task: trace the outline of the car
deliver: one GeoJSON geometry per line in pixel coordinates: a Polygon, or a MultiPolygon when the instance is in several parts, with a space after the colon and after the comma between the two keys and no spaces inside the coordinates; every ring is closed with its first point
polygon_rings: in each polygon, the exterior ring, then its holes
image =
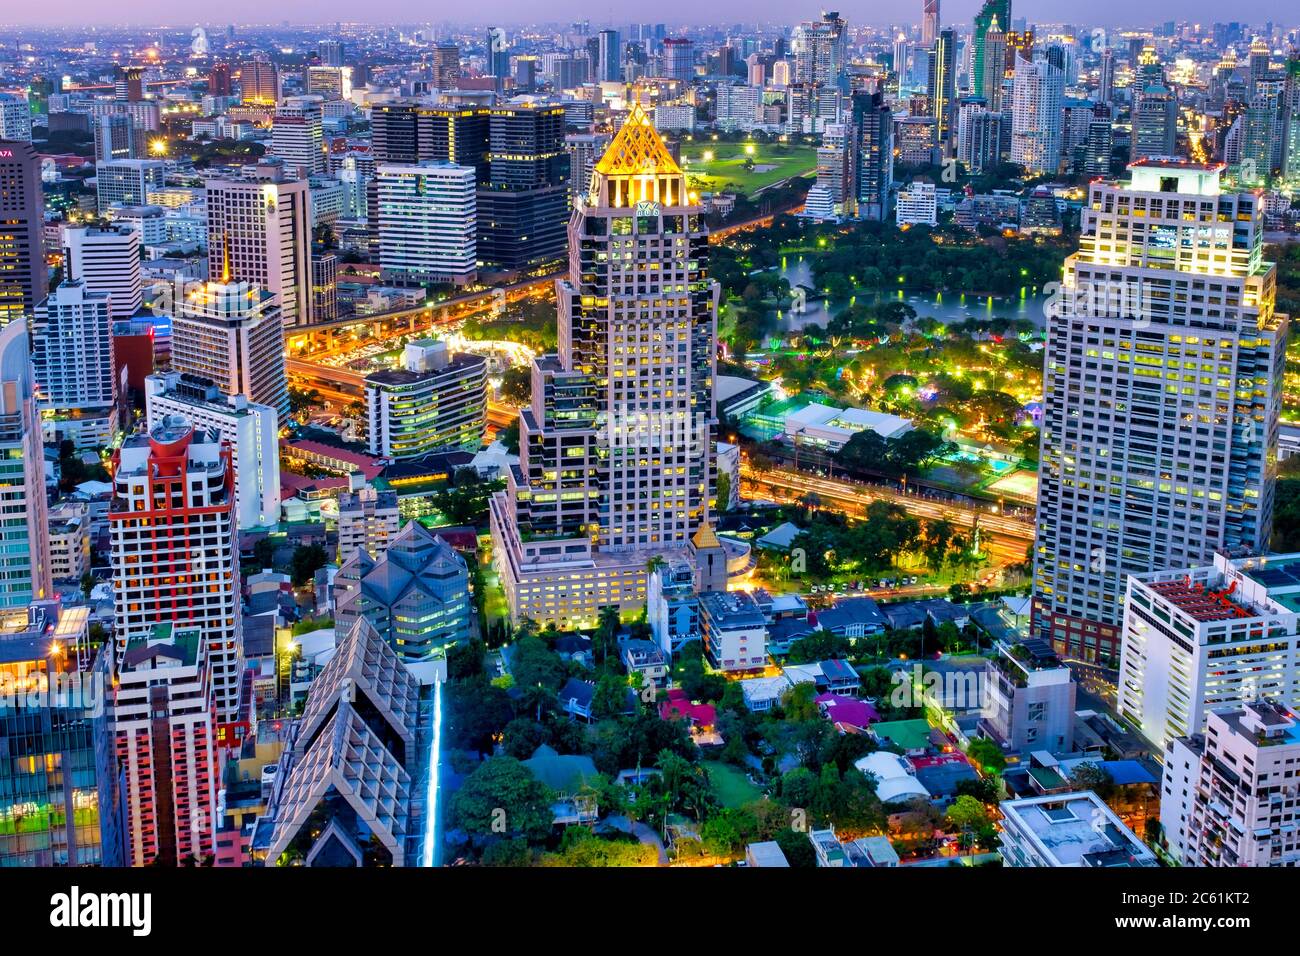
{"type": "Polygon", "coordinates": [[[918,583],[918,577],[914,575],[908,578],[906,582],[910,585],[914,585],[918,583]]]}

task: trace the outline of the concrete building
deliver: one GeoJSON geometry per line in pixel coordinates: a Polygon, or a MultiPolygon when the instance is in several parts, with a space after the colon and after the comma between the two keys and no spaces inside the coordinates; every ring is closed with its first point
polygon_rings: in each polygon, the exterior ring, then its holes
{"type": "Polygon", "coordinates": [[[0,528],[0,609],[25,608],[52,595],[43,445],[26,321],[11,321],[0,329],[0,513],[9,516],[0,528]]]}
{"type": "Polygon", "coordinates": [[[482,442],[486,420],[486,359],[467,353],[449,356],[445,342],[423,339],[406,345],[401,368],[371,373],[365,380],[368,444],[369,454],[396,459],[418,457],[432,452],[459,449],[477,451],[482,442]]]}
{"type": "Polygon", "coordinates": [[[1030,175],[1055,175],[1060,163],[1062,108],[1065,75],[1061,69],[1044,59],[1030,60],[1017,57],[1015,61],[1012,95],[1010,161],[1023,166],[1030,175]]]}
{"type": "Polygon", "coordinates": [[[520,464],[507,475],[507,489],[491,501],[493,548],[512,616],[569,626],[594,620],[601,606],[638,609],[646,599],[646,563],[652,557],[688,556],[692,537],[707,525],[715,483],[714,458],[716,418],[714,394],[717,285],[707,277],[708,246],[699,206],[688,197],[684,175],[638,103],[595,168],[590,191],[578,201],[570,226],[570,270],[557,284],[560,353],[534,360],[531,406],[520,413],[520,464]],[[603,413],[611,408],[630,410],[605,422],[603,413]],[[608,261],[605,270],[591,271],[590,262],[608,261]]]}
{"type": "Polygon", "coordinates": [[[477,277],[477,223],[476,172],[473,167],[431,162],[416,165],[381,165],[377,167],[379,260],[384,281],[404,285],[465,285],[477,277]]]}
{"type": "Polygon", "coordinates": [[[1217,550],[1258,552],[1268,546],[1272,524],[1274,463],[1288,318],[1274,311],[1275,266],[1263,260],[1263,201],[1253,193],[1229,194],[1220,189],[1221,166],[1150,160],[1132,164],[1127,182],[1093,182],[1083,211],[1080,250],[1068,258],[1048,320],[1035,568],[1033,627],[1067,656],[1092,661],[1117,661],[1126,575],[1206,565],[1217,550]]]}
{"type": "Polygon", "coordinates": [[[675,559],[658,567],[656,571],[648,576],[647,599],[647,621],[654,639],[663,653],[670,656],[690,641],[701,638],[699,602],[695,586],[695,569],[692,563],[685,560],[675,559]]]}
{"type": "Polygon", "coordinates": [[[339,494],[338,509],[338,555],[340,563],[344,563],[360,548],[375,557],[383,554],[400,529],[400,519],[397,494],[392,491],[379,491],[365,483],[364,478],[359,472],[350,474],[349,491],[339,494]]]}
{"type": "Polygon", "coordinates": [[[1020,753],[1044,750],[1050,753],[1067,753],[1073,751],[1073,727],[1075,711],[1076,687],[1070,669],[1060,661],[1047,643],[1041,640],[1030,640],[1012,645],[999,642],[996,646],[997,655],[987,661],[984,677],[985,689],[982,702],[966,702],[965,706],[982,705],[983,715],[979,725],[981,732],[1007,750],[1020,753]]]}
{"type": "Polygon", "coordinates": [[[1300,733],[1294,711],[1275,702],[1262,699],[1208,713],[1204,732],[1171,739],[1165,749],[1159,819],[1172,856],[1183,866],[1216,867],[1266,866],[1293,867],[1300,865],[1300,836],[1294,823],[1300,806],[1300,733]]]}
{"type": "Polygon", "coordinates": [[[1163,748],[1171,739],[1204,733],[1206,717],[1213,710],[1238,707],[1264,695],[1290,708],[1300,703],[1300,640],[1296,617],[1300,607],[1300,554],[1234,559],[1216,553],[1210,566],[1181,568],[1130,576],[1124,607],[1123,639],[1118,687],[1118,709],[1149,741],[1163,748]]]}
{"type": "Polygon", "coordinates": [[[242,623],[234,509],[234,478],[229,451],[213,434],[196,430],[182,418],[168,418],[148,434],[129,437],[115,455],[114,492],[108,516],[114,589],[116,654],[120,663],[132,643],[147,642],[161,620],[183,630],[195,629],[204,648],[200,655],[210,672],[212,699],[220,723],[232,723],[240,718],[243,668],[242,623]]]}
{"type": "Polygon", "coordinates": [[[725,672],[759,669],[766,665],[767,622],[751,594],[742,591],[732,592],[709,591],[699,595],[701,633],[706,654],[714,667],[725,672]]]}
{"type": "Polygon", "coordinates": [[[137,158],[103,160],[96,162],[96,181],[97,211],[103,214],[116,204],[124,206],[141,206],[148,204],[148,195],[151,190],[162,188],[165,184],[166,165],[165,161],[137,158]]]}
{"type": "Polygon", "coordinates": [[[213,382],[227,396],[244,396],[248,401],[273,407],[283,422],[289,417],[289,405],[284,350],[284,317],[271,291],[245,283],[210,283],[190,291],[172,320],[171,365],[173,370],[213,382]]]}
{"type": "Polygon", "coordinates": [[[273,407],[248,401],[243,394],[227,395],[210,380],[173,370],[146,377],[144,390],[147,429],[161,427],[167,418],[178,416],[188,421],[194,428],[216,433],[220,440],[230,443],[232,468],[234,473],[236,524],[241,531],[276,525],[280,516],[280,465],[278,441],[278,413],[273,407]]]}
{"type": "Polygon", "coordinates": [[[109,444],[115,427],[114,403],[116,397],[110,295],[90,291],[81,280],[69,280],[64,282],[39,305],[31,321],[32,359],[39,404],[43,415],[57,431],[80,447],[97,448],[109,444]]]}
{"type": "Polygon", "coordinates": [[[916,225],[934,226],[938,225],[938,206],[935,185],[927,181],[914,181],[905,188],[898,191],[895,210],[896,216],[896,224],[901,227],[916,225]]]}
{"type": "Polygon", "coordinates": [[[49,553],[51,576],[55,582],[78,582],[91,566],[90,527],[89,508],[87,503],[69,500],[49,509],[49,553]]]}
{"type": "Polygon", "coordinates": [[[31,142],[32,137],[31,108],[27,96],[18,93],[0,92],[0,140],[31,142]]]}
{"type": "Polygon", "coordinates": [[[141,306],[143,300],[140,257],[141,234],[127,225],[106,228],[92,227],[64,227],[63,236],[65,278],[82,282],[87,292],[109,294],[111,315],[114,321],[130,319],[141,306]]]}
{"type": "Polygon", "coordinates": [[[999,804],[1003,814],[1000,853],[1006,866],[1027,867],[1153,867],[1158,865],[1155,855],[1092,790],[1072,793],[1003,801],[999,804]]]}
{"type": "MultiPolygon", "coordinates": [[[[415,666],[443,660],[449,647],[469,640],[472,609],[469,593],[469,575],[465,559],[442,539],[416,522],[411,522],[389,542],[388,548],[374,557],[363,549],[355,549],[342,561],[334,582],[335,620],[340,631],[348,631],[362,618],[390,645],[404,663],[415,666]]],[[[415,667],[426,684],[427,668],[415,667]]]]}
{"type": "Polygon", "coordinates": [[[284,160],[285,171],[293,179],[300,180],[324,172],[325,160],[322,107],[323,97],[316,95],[285,97],[277,106],[272,124],[271,154],[284,160]]]}
{"type": "Polygon", "coordinates": [[[0,222],[0,326],[31,315],[38,301],[46,294],[48,282],[42,235],[44,223],[44,201],[41,180],[41,159],[30,142],[0,139],[0,196],[4,197],[0,222]]]}

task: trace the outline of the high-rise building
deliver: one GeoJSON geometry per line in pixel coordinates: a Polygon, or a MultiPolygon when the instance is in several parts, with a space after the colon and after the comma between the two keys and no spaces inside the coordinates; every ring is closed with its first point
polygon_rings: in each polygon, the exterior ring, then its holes
{"type": "Polygon", "coordinates": [[[1261,37],[1256,37],[1249,48],[1248,66],[1247,97],[1253,99],[1257,93],[1260,82],[1267,77],[1270,71],[1270,52],[1268,44],[1261,37]]]}
{"type": "Polygon", "coordinates": [[[664,41],[663,50],[663,75],[670,78],[689,82],[694,75],[694,64],[695,52],[693,40],[684,38],[669,38],[664,41]]]}
{"type": "Polygon", "coordinates": [[[107,693],[108,728],[124,778],[126,864],[176,866],[201,862],[214,854],[217,824],[217,794],[221,784],[214,719],[213,662],[211,644],[202,628],[161,616],[144,632],[127,638],[114,673],[114,681],[107,693]]]}
{"type": "Polygon", "coordinates": [[[338,503],[338,558],[341,563],[347,561],[359,548],[374,556],[382,554],[400,529],[400,514],[396,491],[380,491],[365,483],[362,474],[354,471],[349,477],[349,491],[340,493],[338,503]]]}
{"type": "Polygon", "coordinates": [[[1011,24],[1011,0],[985,0],[975,16],[971,39],[971,65],[969,88],[975,95],[985,97],[991,103],[995,102],[989,96],[989,86],[994,85],[1000,87],[1003,76],[1005,53],[1005,31],[1011,24]],[[989,58],[988,37],[991,32],[995,35],[995,42],[1000,38],[1001,48],[1000,54],[989,58]]]}
{"type": "Polygon", "coordinates": [[[1114,98],[1115,61],[1113,48],[1108,47],[1102,51],[1100,62],[1097,99],[1100,104],[1111,105],[1114,98]]]}
{"type": "Polygon", "coordinates": [[[6,757],[0,764],[0,832],[0,867],[120,866],[120,806],[112,800],[113,789],[107,780],[101,788],[96,770],[111,762],[101,703],[99,675],[93,670],[97,655],[89,640],[89,607],[65,608],[53,600],[0,612],[0,685],[7,692],[0,708],[0,741],[4,742],[6,757]]]}
{"type": "Polygon", "coordinates": [[[286,171],[293,179],[303,179],[323,172],[325,167],[323,132],[322,96],[314,95],[285,97],[277,107],[272,126],[271,154],[283,159],[286,171]]]}
{"type": "Polygon", "coordinates": [[[178,632],[195,630],[202,647],[191,655],[191,666],[209,671],[206,675],[193,675],[211,683],[212,703],[193,701],[205,714],[213,706],[219,723],[232,723],[240,719],[243,670],[242,620],[234,503],[234,478],[230,448],[209,432],[194,429],[184,418],[166,418],[147,434],[129,436],[115,454],[113,474],[114,496],[108,514],[111,547],[110,558],[114,584],[116,656],[119,674],[125,685],[124,666],[131,667],[131,646],[147,645],[162,621],[170,623],[178,632]]]}
{"type": "Polygon", "coordinates": [[[100,116],[94,119],[94,136],[95,158],[99,163],[114,160],[143,158],[145,131],[137,128],[134,118],[127,113],[114,113],[100,116]]]}
{"type": "Polygon", "coordinates": [[[1171,740],[1165,752],[1160,802],[1160,822],[1171,856],[1183,866],[1214,867],[1272,866],[1289,867],[1300,865],[1300,846],[1294,822],[1300,803],[1300,731],[1294,711],[1273,701],[1261,699],[1233,708],[1210,712],[1204,732],[1171,740]]]}
{"type": "Polygon", "coordinates": [[[250,402],[243,394],[227,395],[209,380],[172,370],[148,376],[144,382],[146,427],[150,430],[161,427],[169,418],[182,417],[196,429],[213,433],[230,447],[235,493],[235,518],[237,527],[242,531],[274,525],[280,518],[280,472],[277,410],[271,406],[250,402]]]}
{"type": "Polygon", "coordinates": [[[414,165],[383,164],[377,167],[379,260],[383,279],[401,285],[466,284],[475,280],[477,264],[476,230],[477,226],[476,175],[474,167],[438,162],[426,162],[414,165]]]}
{"type": "Polygon", "coordinates": [[[467,353],[450,356],[444,342],[421,340],[406,345],[401,367],[371,373],[365,380],[369,452],[373,455],[397,459],[417,457],[438,451],[477,450],[482,441],[486,418],[486,359],[467,353]]]}
{"type": "Polygon", "coordinates": [[[317,52],[322,65],[327,67],[340,68],[344,65],[344,45],[342,41],[336,40],[323,40],[318,43],[317,52]]]}
{"type": "Polygon", "coordinates": [[[96,190],[98,211],[103,214],[116,204],[124,206],[146,206],[149,191],[165,186],[166,163],[161,160],[129,158],[96,162],[96,190]]]}
{"type": "Polygon", "coordinates": [[[1149,158],[1176,158],[1178,104],[1175,94],[1163,85],[1153,84],[1145,87],[1136,96],[1132,111],[1132,131],[1130,161],[1149,158]]]}
{"type": "Polygon", "coordinates": [[[258,167],[259,173],[240,178],[216,178],[206,181],[209,275],[222,283],[241,282],[258,286],[274,295],[286,327],[312,322],[310,185],[306,179],[285,182],[273,167],[258,167]]]}
{"type": "Polygon", "coordinates": [[[571,200],[586,193],[589,188],[594,167],[609,142],[609,135],[600,133],[568,133],[564,137],[565,148],[570,158],[570,188],[571,200]]]}
{"type": "Polygon", "coordinates": [[[953,29],[943,29],[929,53],[927,94],[929,98],[930,113],[936,120],[937,143],[945,156],[951,155],[954,145],[951,141],[955,131],[955,102],[957,64],[956,59],[956,35],[953,29]]]}
{"type": "Polygon", "coordinates": [[[0,609],[23,608],[53,595],[49,559],[47,499],[45,485],[45,465],[40,422],[35,393],[27,321],[11,321],[0,330],[0,512],[9,517],[0,528],[0,609]]]}
{"type": "Polygon", "coordinates": [[[444,42],[436,45],[433,53],[431,67],[431,84],[433,88],[441,90],[455,89],[459,82],[462,75],[459,46],[454,43],[444,42]]]}
{"type": "Polygon", "coordinates": [[[317,322],[327,322],[338,318],[338,283],[339,257],[332,252],[312,256],[312,281],[313,315],[317,322]]]}
{"type": "Polygon", "coordinates": [[[128,226],[98,227],[65,227],[62,232],[65,274],[68,279],[80,281],[88,292],[108,294],[110,311],[114,321],[129,320],[141,306],[143,299],[140,257],[140,234],[128,226]]]}
{"type": "Polygon", "coordinates": [[[1036,175],[1055,175],[1060,163],[1062,104],[1064,85],[1064,72],[1044,59],[1032,60],[1017,58],[1014,67],[1010,161],[1024,167],[1027,172],[1036,175]]]}
{"type": "Polygon", "coordinates": [[[1288,317],[1274,312],[1274,266],[1262,260],[1264,213],[1259,195],[1223,193],[1219,184],[1223,166],[1148,159],[1131,165],[1127,182],[1093,182],[1082,214],[1080,250],[1066,259],[1062,285],[1048,321],[1033,615],[1035,629],[1071,658],[1116,661],[1126,575],[1206,565],[1218,549],[1256,551],[1267,548],[1272,524],[1274,463],[1288,317]]]}
{"type": "Polygon", "coordinates": [[[938,38],[940,25],[940,0],[922,0],[921,43],[923,47],[930,48],[938,38]]]}
{"type": "Polygon", "coordinates": [[[37,303],[46,294],[47,274],[43,246],[44,203],[41,182],[41,159],[30,142],[7,140],[0,140],[0,326],[31,315],[37,303]]]}
{"type": "Polygon", "coordinates": [[[971,173],[979,173],[996,167],[1000,163],[1003,117],[1000,112],[987,108],[982,100],[974,101],[964,101],[959,105],[957,118],[956,157],[971,173]]]}
{"type": "Polygon", "coordinates": [[[497,79],[499,85],[509,77],[510,49],[507,33],[503,27],[495,26],[488,29],[486,48],[486,68],[488,75],[497,79]]]}
{"type": "Polygon", "coordinates": [[[258,53],[250,60],[243,61],[240,68],[240,85],[242,102],[246,105],[265,106],[273,106],[279,101],[280,87],[277,67],[263,54],[258,53]]]}
{"type": "Polygon", "coordinates": [[[1003,25],[994,18],[984,36],[983,49],[982,83],[980,87],[972,87],[973,95],[983,98],[989,109],[998,112],[1002,111],[1009,51],[1007,42],[1008,38],[1003,25]]]}
{"type": "Polygon", "coordinates": [[[598,59],[596,77],[599,82],[616,82],[622,79],[622,62],[620,36],[617,30],[608,29],[600,31],[597,40],[598,59]]]}
{"type": "Polygon", "coordinates": [[[281,312],[269,291],[243,283],[208,283],[202,287],[192,290],[179,305],[172,321],[171,366],[175,371],[212,381],[226,396],[245,396],[248,401],[271,406],[284,422],[288,418],[289,409],[284,350],[284,324],[281,312]]]}
{"type": "Polygon", "coordinates": [[[31,117],[31,106],[26,95],[14,93],[0,92],[0,141],[21,141],[30,142],[32,138],[31,117]]]}
{"type": "Polygon", "coordinates": [[[892,111],[882,92],[871,93],[857,92],[852,97],[852,135],[854,139],[854,193],[856,197],[856,215],[861,218],[876,221],[886,221],[890,216],[893,190],[894,130],[892,111]]]}
{"type": "Polygon", "coordinates": [[[834,11],[823,12],[821,20],[804,22],[795,27],[791,40],[791,50],[795,64],[794,79],[796,83],[817,84],[847,92],[847,23],[834,11]]]}
{"type": "Polygon", "coordinates": [[[562,259],[567,239],[565,229],[569,214],[569,157],[564,145],[565,109],[560,104],[520,103],[492,108],[490,116],[489,173],[487,182],[480,182],[477,198],[477,259],[484,268],[506,271],[522,270],[562,259]]]}
{"type": "Polygon", "coordinates": [[[215,61],[209,71],[207,85],[208,95],[215,97],[230,97],[232,93],[231,71],[229,63],[222,61],[215,61]]]}
{"type": "Polygon", "coordinates": [[[601,607],[638,608],[646,601],[646,562],[651,556],[688,554],[693,534],[707,526],[713,489],[716,416],[714,396],[717,284],[707,276],[708,246],[702,211],[689,197],[684,174],[638,102],[596,166],[589,192],[579,198],[570,224],[569,273],[557,282],[560,352],[533,361],[532,405],[520,412],[520,464],[490,504],[494,549],[512,616],[568,624],[593,621],[601,607]]]}
{"type": "Polygon", "coordinates": [[[1010,867],[1079,867],[1083,868],[1154,867],[1159,865],[1157,857],[1094,791],[1052,794],[1001,801],[1002,820],[1000,852],[1004,865],[1010,867]]]}
{"type": "Polygon", "coordinates": [[[102,292],[92,292],[81,280],[66,280],[39,305],[31,322],[32,360],[39,404],[43,414],[52,418],[61,434],[81,447],[94,448],[109,444],[113,433],[115,388],[110,297],[102,292]]]}
{"type": "Polygon", "coordinates": [[[472,609],[469,591],[469,575],[465,559],[442,538],[414,520],[392,538],[384,550],[374,555],[356,547],[344,558],[334,579],[333,589],[336,625],[346,633],[361,619],[367,621],[406,664],[418,664],[444,658],[448,649],[469,639],[472,609]]]}
{"type": "Polygon", "coordinates": [[[1300,635],[1293,603],[1300,592],[1300,554],[1238,559],[1215,553],[1212,565],[1194,568],[1175,568],[1130,576],[1124,605],[1122,650],[1118,688],[1118,710],[1153,743],[1162,748],[1175,738],[1204,732],[1206,715],[1214,710],[1237,707],[1265,695],[1289,707],[1300,703],[1300,635]]]}

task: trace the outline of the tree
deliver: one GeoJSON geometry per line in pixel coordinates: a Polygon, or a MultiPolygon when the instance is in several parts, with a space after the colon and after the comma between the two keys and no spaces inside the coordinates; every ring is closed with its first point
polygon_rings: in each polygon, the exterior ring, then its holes
{"type": "Polygon", "coordinates": [[[317,544],[299,546],[293,553],[291,565],[291,576],[294,586],[301,586],[311,581],[317,571],[327,563],[328,557],[323,547],[317,544]]]}
{"type": "Polygon", "coordinates": [[[79,582],[80,589],[85,600],[89,601],[91,593],[95,585],[95,580],[93,575],[90,571],[86,571],[82,575],[79,582]]]}
{"type": "Polygon", "coordinates": [[[1116,787],[1113,777],[1104,767],[1097,763],[1089,761],[1076,766],[1071,773],[1071,782],[1075,790],[1089,790],[1093,792],[1104,801],[1113,795],[1116,787]]]}
{"type": "Polygon", "coordinates": [[[963,833],[963,844],[967,841],[968,835],[973,831],[979,830],[987,824],[988,818],[984,805],[974,797],[969,795],[959,795],[948,809],[946,819],[949,824],[958,828],[963,833]]]}
{"type": "Polygon", "coordinates": [[[527,366],[515,366],[508,369],[503,373],[501,382],[500,393],[502,399],[512,404],[521,406],[529,403],[531,392],[531,368],[527,366]]]}
{"type": "Polygon", "coordinates": [[[968,758],[980,768],[985,774],[998,775],[1006,768],[1006,756],[998,745],[993,741],[986,738],[976,738],[971,741],[967,751],[968,758]]]}
{"type": "Polygon", "coordinates": [[[815,868],[817,864],[816,854],[811,842],[807,833],[788,829],[778,831],[774,838],[792,868],[815,868]]]}
{"type": "Polygon", "coordinates": [[[540,721],[543,708],[555,703],[555,696],[566,676],[566,669],[561,659],[538,636],[526,636],[514,642],[511,660],[511,672],[527,706],[536,711],[536,719],[540,721]]]}
{"type": "Polygon", "coordinates": [[[476,842],[486,842],[495,837],[504,839],[523,838],[531,844],[541,843],[549,834],[552,826],[551,792],[521,762],[510,756],[496,756],[482,763],[466,780],[454,798],[453,806],[456,823],[476,842]]]}
{"type": "Polygon", "coordinates": [[[731,486],[731,478],[728,473],[722,472],[717,477],[716,487],[715,510],[720,514],[724,513],[730,508],[731,486]]]}
{"type": "Polygon", "coordinates": [[[263,569],[270,569],[274,567],[275,556],[278,549],[276,543],[269,537],[263,537],[256,542],[253,547],[253,554],[256,567],[263,569]]]}
{"type": "Polygon", "coordinates": [[[627,706],[628,683],[617,674],[607,673],[599,677],[592,699],[591,709],[593,718],[602,719],[616,717],[623,713],[627,706]]]}

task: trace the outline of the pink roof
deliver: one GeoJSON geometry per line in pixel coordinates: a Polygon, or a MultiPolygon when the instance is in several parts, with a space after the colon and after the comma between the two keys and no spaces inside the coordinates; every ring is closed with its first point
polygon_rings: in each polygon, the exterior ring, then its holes
{"type": "Polygon", "coordinates": [[[356,466],[364,475],[367,481],[372,480],[384,469],[378,459],[369,455],[309,440],[300,440],[292,441],[281,439],[281,445],[287,449],[300,449],[304,452],[325,457],[356,466]]]}
{"type": "Polygon", "coordinates": [[[716,708],[711,705],[692,703],[681,689],[673,689],[666,692],[666,698],[660,702],[659,711],[661,719],[668,720],[679,718],[684,718],[694,724],[705,727],[712,727],[716,721],[716,708]]]}
{"type": "Polygon", "coordinates": [[[880,720],[879,714],[870,703],[860,700],[826,693],[816,697],[815,701],[827,717],[834,722],[862,728],[880,720]]]}
{"type": "Polygon", "coordinates": [[[941,766],[947,764],[965,764],[969,762],[963,754],[954,752],[935,755],[909,758],[914,767],[918,769],[928,767],[941,766]]]}

